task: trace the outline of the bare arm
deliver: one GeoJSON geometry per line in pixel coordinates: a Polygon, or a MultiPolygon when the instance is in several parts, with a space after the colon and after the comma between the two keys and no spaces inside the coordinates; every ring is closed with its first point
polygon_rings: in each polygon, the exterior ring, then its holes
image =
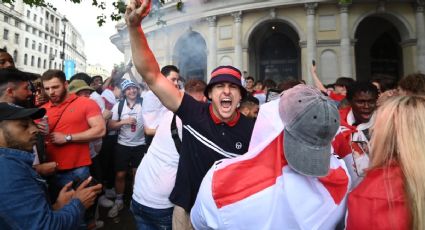
{"type": "Polygon", "coordinates": [[[310,67],[311,74],[315,83],[315,86],[321,91],[326,93],[327,90],[326,89],[320,80],[317,75],[316,66],[317,65],[312,65],[311,69],[310,67]]]}
{"type": "Polygon", "coordinates": [[[91,117],[87,120],[90,127],[90,128],[85,131],[79,133],[73,134],[72,135],[72,141],[75,142],[85,142],[94,140],[100,138],[104,136],[106,132],[106,128],[105,121],[102,115],[99,115],[91,117]]]}
{"type": "Polygon", "coordinates": [[[132,117],[130,117],[119,121],[117,120],[109,120],[108,124],[108,128],[114,130],[119,130],[123,125],[127,125],[136,124],[136,119],[132,117]]]}
{"type": "Polygon", "coordinates": [[[184,94],[178,90],[175,86],[162,75],[160,71],[159,66],[149,46],[141,25],[141,21],[148,15],[151,5],[151,0],[131,0],[127,6],[127,8],[125,16],[130,38],[131,47],[133,62],[137,70],[154,93],[160,100],[163,105],[168,109],[174,112],[179,108],[184,94]]]}
{"type": "Polygon", "coordinates": [[[96,116],[91,117],[87,120],[90,128],[82,132],[78,133],[68,133],[54,132],[50,134],[50,136],[52,143],[60,145],[66,143],[65,136],[69,134],[72,136],[72,142],[87,142],[98,139],[105,135],[106,131],[106,127],[104,118],[100,115],[96,115],[96,116]]]}

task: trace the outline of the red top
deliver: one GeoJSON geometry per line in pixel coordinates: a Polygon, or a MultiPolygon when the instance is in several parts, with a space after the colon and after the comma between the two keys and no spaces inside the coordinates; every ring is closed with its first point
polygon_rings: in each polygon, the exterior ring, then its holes
{"type": "MultiPolygon", "coordinates": [[[[78,97],[74,94],[70,94],[66,100],[57,106],[53,105],[50,101],[41,107],[47,110],[46,114],[48,117],[50,132],[60,132],[64,134],[73,134],[83,132],[90,128],[88,121],[89,118],[100,115],[101,117],[101,112],[99,106],[91,99],[83,97],[78,97]],[[64,108],[65,110],[60,118],[60,116],[64,108]]],[[[58,162],[58,170],[65,170],[90,165],[91,161],[89,150],[89,142],[71,142],[60,145],[56,145],[49,142],[46,146],[47,156],[48,160],[58,162]]]]}
{"type": "Polygon", "coordinates": [[[328,92],[330,98],[334,100],[339,102],[343,100],[345,97],[345,95],[337,94],[332,91],[328,92]]]}
{"type": "Polygon", "coordinates": [[[409,210],[404,191],[404,185],[403,174],[399,166],[394,165],[384,168],[378,168],[369,171],[363,181],[349,194],[348,205],[347,230],[364,229],[398,229],[396,230],[410,229],[411,220],[409,210]]]}

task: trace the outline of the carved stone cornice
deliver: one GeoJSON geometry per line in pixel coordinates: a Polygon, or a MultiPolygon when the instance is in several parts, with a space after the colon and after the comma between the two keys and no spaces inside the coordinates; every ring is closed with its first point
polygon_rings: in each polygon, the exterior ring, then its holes
{"type": "Polygon", "coordinates": [[[305,6],[306,11],[307,15],[314,15],[315,13],[315,11],[318,5],[318,3],[306,3],[305,6]]]}
{"type": "Polygon", "coordinates": [[[352,3],[339,3],[340,14],[341,13],[348,13],[349,7],[351,4],[352,3]]]}
{"type": "Polygon", "coordinates": [[[414,9],[415,7],[416,12],[423,13],[425,8],[425,1],[423,0],[416,0],[414,4],[414,9]]]}
{"type": "Polygon", "coordinates": [[[238,12],[234,12],[230,14],[233,16],[235,24],[236,23],[241,23],[242,21],[242,12],[240,11],[236,11],[238,12]]]}
{"type": "Polygon", "coordinates": [[[215,16],[210,16],[206,18],[207,22],[208,22],[208,26],[211,27],[216,27],[217,25],[217,17],[215,16]]]}

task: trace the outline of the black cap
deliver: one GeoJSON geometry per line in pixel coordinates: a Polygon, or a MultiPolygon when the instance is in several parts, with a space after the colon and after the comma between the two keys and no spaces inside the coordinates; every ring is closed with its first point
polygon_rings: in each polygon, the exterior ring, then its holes
{"type": "Polygon", "coordinates": [[[15,68],[2,68],[4,69],[0,69],[0,84],[3,84],[8,82],[27,81],[31,81],[37,79],[37,75],[28,72],[24,72],[19,70],[15,68]]]}
{"type": "Polygon", "coordinates": [[[7,120],[17,120],[21,119],[26,118],[38,119],[43,117],[47,111],[43,108],[24,108],[20,106],[13,104],[4,102],[0,102],[0,121],[7,120]]]}

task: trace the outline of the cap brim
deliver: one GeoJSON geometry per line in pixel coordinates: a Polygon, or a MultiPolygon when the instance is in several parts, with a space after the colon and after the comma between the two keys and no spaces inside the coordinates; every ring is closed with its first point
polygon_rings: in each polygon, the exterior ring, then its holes
{"type": "Polygon", "coordinates": [[[89,86],[84,86],[82,87],[77,89],[71,90],[69,91],[72,93],[78,93],[80,91],[85,90],[89,90],[93,92],[94,90],[95,92],[95,89],[89,86]]]}
{"type": "Polygon", "coordinates": [[[302,142],[285,129],[284,130],[284,151],[285,157],[290,167],[299,173],[308,176],[313,176],[317,177],[326,176],[328,173],[330,166],[331,148],[331,144],[321,147],[314,146],[310,146],[306,143],[302,142]]]}
{"type": "Polygon", "coordinates": [[[37,119],[41,118],[45,115],[46,111],[44,108],[32,108],[30,109],[22,109],[16,112],[11,116],[9,120],[13,120],[25,118],[31,117],[29,118],[33,119],[37,119]]]}

